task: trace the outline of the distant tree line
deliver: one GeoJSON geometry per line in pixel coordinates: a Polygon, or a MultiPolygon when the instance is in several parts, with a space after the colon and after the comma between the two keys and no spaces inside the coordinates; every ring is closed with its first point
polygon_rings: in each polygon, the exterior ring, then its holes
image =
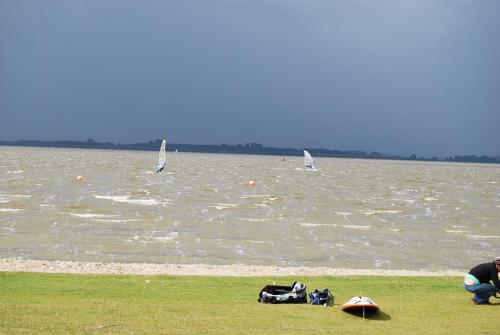
{"type": "MultiPolygon", "coordinates": [[[[204,145],[184,144],[168,143],[167,147],[167,151],[171,151],[213,153],[242,154],[274,155],[291,156],[303,156],[303,149],[267,147],[259,143],[249,143],[232,145],[224,143],[220,145],[204,145]]],[[[500,156],[491,157],[486,155],[478,156],[474,155],[456,156],[444,158],[433,157],[429,158],[423,157],[418,157],[414,154],[407,157],[398,155],[375,152],[333,150],[321,148],[306,148],[314,157],[332,157],[355,158],[377,159],[431,161],[467,162],[486,163],[500,163],[500,156]]],[[[99,142],[90,138],[85,141],[42,141],[34,140],[0,141],[0,145],[11,146],[48,147],[73,148],[111,149],[128,150],[147,150],[154,151],[159,150],[162,139],[151,140],[145,143],[140,143],[126,144],[106,142],[99,142]]]]}

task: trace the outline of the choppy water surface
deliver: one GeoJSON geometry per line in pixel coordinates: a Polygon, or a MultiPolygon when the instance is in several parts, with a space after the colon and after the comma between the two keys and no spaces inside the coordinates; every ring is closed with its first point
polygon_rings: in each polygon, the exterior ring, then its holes
{"type": "Polygon", "coordinates": [[[16,257],[30,259],[126,262],[236,264],[398,269],[461,269],[490,259],[500,253],[500,165],[315,158],[320,171],[304,171],[302,157],[292,157],[167,153],[168,168],[158,175],[154,172],[157,156],[156,152],[112,151],[0,147],[0,257],[16,257]],[[76,181],[78,175],[84,175],[85,181],[76,181]],[[248,186],[250,180],[256,180],[256,186],[248,186]]]}

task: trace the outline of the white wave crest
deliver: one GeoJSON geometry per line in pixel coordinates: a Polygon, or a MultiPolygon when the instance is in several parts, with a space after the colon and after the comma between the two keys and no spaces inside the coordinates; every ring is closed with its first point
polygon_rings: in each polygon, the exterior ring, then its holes
{"type": "Polygon", "coordinates": [[[116,215],[106,215],[102,214],[86,213],[68,213],[69,215],[77,217],[86,218],[107,218],[116,217],[116,215]]]}
{"type": "Polygon", "coordinates": [[[447,233],[460,234],[470,234],[471,232],[472,231],[460,230],[443,230],[447,233]]]}
{"type": "Polygon", "coordinates": [[[219,210],[227,209],[236,208],[240,206],[240,204],[216,204],[215,206],[211,206],[209,207],[215,208],[219,210]]]}
{"type": "Polygon", "coordinates": [[[0,194],[0,198],[12,199],[17,198],[31,198],[32,196],[33,195],[29,195],[13,194],[0,194]]]}
{"type": "Polygon", "coordinates": [[[305,223],[300,223],[301,226],[308,227],[319,227],[324,226],[333,227],[337,227],[349,229],[364,230],[368,230],[373,226],[369,225],[351,225],[331,224],[325,224],[305,223]]]}
{"type": "Polygon", "coordinates": [[[364,230],[368,230],[373,226],[369,225],[338,225],[336,226],[349,229],[364,230]]]}
{"type": "Polygon", "coordinates": [[[152,220],[148,220],[130,219],[106,219],[94,218],[91,220],[97,222],[115,223],[119,223],[138,222],[143,222],[145,221],[152,222],[152,220]]]}
{"type": "Polygon", "coordinates": [[[266,222],[270,221],[270,219],[262,218],[237,218],[241,221],[254,222],[266,222]]]}
{"type": "Polygon", "coordinates": [[[395,210],[357,210],[360,212],[365,215],[369,216],[377,214],[397,214],[402,212],[403,211],[395,210]]]}
{"type": "Polygon", "coordinates": [[[471,239],[478,240],[496,239],[500,238],[500,236],[496,235],[466,235],[466,237],[471,239]]]}
{"type": "Polygon", "coordinates": [[[154,199],[131,199],[130,196],[107,196],[95,195],[93,196],[97,199],[102,199],[111,200],[115,202],[134,204],[141,205],[149,206],[158,205],[162,203],[161,201],[154,199]]]}

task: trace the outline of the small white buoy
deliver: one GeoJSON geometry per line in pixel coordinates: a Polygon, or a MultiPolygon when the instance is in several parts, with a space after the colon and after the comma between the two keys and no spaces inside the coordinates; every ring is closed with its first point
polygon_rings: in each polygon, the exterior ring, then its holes
{"type": "Polygon", "coordinates": [[[256,184],[257,183],[253,180],[250,180],[248,183],[249,186],[255,186],[256,184]]]}
{"type": "Polygon", "coordinates": [[[78,176],[77,176],[76,180],[79,181],[83,181],[84,179],[84,177],[80,175],[78,176]]]}

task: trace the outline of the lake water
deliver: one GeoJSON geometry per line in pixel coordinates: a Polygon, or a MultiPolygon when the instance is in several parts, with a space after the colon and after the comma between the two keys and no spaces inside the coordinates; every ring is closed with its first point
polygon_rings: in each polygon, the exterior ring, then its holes
{"type": "Polygon", "coordinates": [[[232,264],[294,266],[318,266],[378,269],[464,269],[500,254],[500,165],[316,158],[319,171],[304,171],[302,157],[259,156],[181,153],[167,152],[168,167],[161,174],[154,173],[157,157],[156,152],[0,147],[0,258],[118,262],[232,264]],[[78,174],[86,178],[82,181],[75,180],[78,174]],[[247,185],[250,180],[256,181],[255,187],[247,185]]]}

